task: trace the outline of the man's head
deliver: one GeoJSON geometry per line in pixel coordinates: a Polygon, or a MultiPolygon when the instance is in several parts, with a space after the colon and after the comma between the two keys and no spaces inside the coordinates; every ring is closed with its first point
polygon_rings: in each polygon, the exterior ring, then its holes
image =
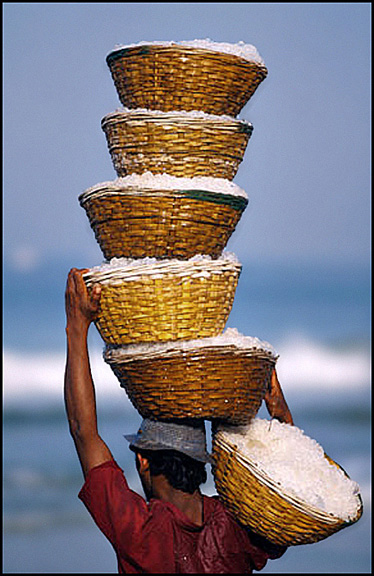
{"type": "Polygon", "coordinates": [[[163,476],[173,488],[191,494],[197,490],[201,484],[205,482],[207,478],[204,464],[211,461],[206,449],[206,439],[204,422],[181,423],[153,421],[144,419],[136,435],[124,436],[130,443],[130,449],[136,453],[136,464],[142,483],[144,491],[148,499],[153,496],[152,489],[152,478],[163,476]]]}
{"type": "Polygon", "coordinates": [[[207,475],[204,463],[193,459],[180,452],[169,450],[140,450],[132,448],[136,455],[136,465],[147,500],[155,496],[153,489],[153,478],[163,476],[172,488],[192,495],[201,485],[206,482],[207,475]]]}

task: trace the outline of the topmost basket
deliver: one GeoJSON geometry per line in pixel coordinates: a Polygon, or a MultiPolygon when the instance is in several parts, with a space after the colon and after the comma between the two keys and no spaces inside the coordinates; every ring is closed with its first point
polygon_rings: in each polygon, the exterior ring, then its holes
{"type": "Polygon", "coordinates": [[[251,97],[259,85],[267,75],[267,70],[261,58],[252,45],[216,43],[205,41],[196,41],[189,43],[151,43],[119,48],[111,52],[106,59],[121,103],[128,108],[142,108],[165,111],[184,111],[200,110],[211,114],[236,116],[251,97]]]}

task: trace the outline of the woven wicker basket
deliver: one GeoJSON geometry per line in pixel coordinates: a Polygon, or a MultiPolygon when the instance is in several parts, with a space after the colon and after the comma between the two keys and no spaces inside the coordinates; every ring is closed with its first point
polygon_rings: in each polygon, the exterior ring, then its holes
{"type": "MultiPolygon", "coordinates": [[[[217,491],[224,503],[240,522],[274,543],[279,545],[292,546],[317,542],[327,537],[358,520],[362,514],[362,502],[359,494],[357,496],[357,516],[348,522],[308,505],[303,501],[283,492],[277,484],[273,481],[252,461],[241,453],[234,444],[221,437],[219,433],[213,436],[212,454],[214,463],[213,468],[214,479],[217,491]]],[[[333,460],[326,456],[330,462],[338,466],[333,460]]]]}
{"type": "Polygon", "coordinates": [[[181,258],[187,259],[197,254],[206,254],[216,258],[220,256],[234,230],[248,202],[247,198],[226,194],[222,194],[201,190],[146,190],[130,187],[105,186],[80,195],[79,202],[86,212],[91,226],[105,258],[110,261],[113,257],[142,258],[148,257],[163,258],[181,258]]]}
{"type": "Polygon", "coordinates": [[[247,122],[218,116],[210,116],[200,113],[151,112],[138,109],[131,111],[119,111],[109,114],[102,119],[102,128],[105,134],[114,169],[119,177],[131,174],[140,174],[149,171],[155,174],[165,173],[176,177],[211,177],[232,180],[236,174],[254,127],[247,122]]]}
{"type": "Polygon", "coordinates": [[[208,113],[236,116],[253,94],[258,86],[267,77],[267,70],[265,66],[257,62],[244,59],[235,55],[201,48],[174,45],[168,46],[142,45],[144,46],[125,48],[111,52],[106,59],[121,103],[127,108],[145,108],[165,111],[180,110],[201,110],[208,113]]]}
{"type": "Polygon", "coordinates": [[[212,260],[208,258],[184,260],[160,260],[153,264],[137,260],[131,264],[123,267],[119,266],[102,272],[92,269],[83,276],[89,289],[93,283],[99,283],[102,287],[99,312],[95,324],[105,343],[118,345],[145,342],[154,342],[215,336],[222,332],[232,307],[241,266],[238,262],[223,258],[212,260]]]}
{"type": "Polygon", "coordinates": [[[210,338],[204,339],[208,342],[203,346],[193,341],[189,347],[179,346],[166,349],[164,345],[155,344],[146,352],[131,355],[127,349],[123,355],[120,350],[112,350],[108,347],[103,357],[110,366],[135,407],[143,417],[156,419],[193,418],[224,421],[233,424],[247,424],[258,411],[270,381],[272,371],[276,360],[263,352],[241,349],[235,346],[219,343],[221,337],[217,337],[218,344],[213,345],[210,338]]]}

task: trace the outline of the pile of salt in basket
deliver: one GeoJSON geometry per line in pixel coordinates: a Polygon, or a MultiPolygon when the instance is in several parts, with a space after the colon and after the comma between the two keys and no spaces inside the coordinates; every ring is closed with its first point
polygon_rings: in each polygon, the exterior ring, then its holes
{"type": "Polygon", "coordinates": [[[254,46],[240,42],[235,45],[201,40],[174,42],[141,42],[135,45],[117,46],[106,58],[120,100],[123,106],[129,108],[144,108],[168,112],[178,110],[190,111],[201,110],[209,114],[237,116],[241,110],[267,75],[267,70],[262,59],[254,46]]]}
{"type": "Polygon", "coordinates": [[[221,499],[238,520],[275,544],[287,546],[315,543],[358,521],[363,511],[362,501],[357,483],[351,480],[345,471],[325,453],[321,446],[297,427],[274,420],[269,421],[254,417],[246,426],[233,426],[218,425],[213,435],[212,449],[214,478],[217,491],[221,499]]]}
{"type": "Polygon", "coordinates": [[[162,420],[180,418],[200,418],[213,421],[223,421],[232,424],[246,424],[258,411],[271,378],[271,374],[278,356],[271,345],[256,338],[244,337],[235,329],[228,328],[225,332],[214,338],[200,338],[196,340],[183,340],[157,344],[122,347],[106,346],[104,353],[104,359],[111,367],[135,407],[144,418],[158,418],[162,420]]]}
{"type": "Polygon", "coordinates": [[[203,177],[186,178],[146,172],[140,175],[135,174],[93,186],[80,195],[79,202],[86,212],[91,226],[106,260],[123,257],[128,258],[175,258],[188,259],[197,254],[209,255],[213,258],[219,257],[235,229],[248,202],[247,194],[238,186],[226,179],[203,177]]]}
{"type": "Polygon", "coordinates": [[[100,307],[95,323],[104,341],[108,344],[123,345],[148,342],[161,342],[217,336],[223,330],[232,307],[236,288],[241,270],[241,266],[234,254],[226,253],[216,260],[206,256],[197,255],[188,260],[147,258],[143,259],[113,259],[108,263],[90,269],[84,276],[88,289],[96,282],[101,285],[100,307]]]}
{"type": "Polygon", "coordinates": [[[147,171],[157,174],[164,173],[171,175],[185,177],[195,177],[200,176],[233,179],[243,158],[253,127],[249,122],[225,116],[210,115],[200,111],[179,111],[167,112],[143,109],[121,109],[106,115],[102,120],[102,128],[106,136],[108,147],[117,176],[122,177],[132,173],[141,174],[147,171]]]}

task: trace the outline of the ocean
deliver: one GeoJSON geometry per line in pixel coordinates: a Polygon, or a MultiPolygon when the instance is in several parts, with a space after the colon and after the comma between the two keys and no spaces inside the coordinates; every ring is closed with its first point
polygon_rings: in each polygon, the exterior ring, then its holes
{"type": "MultiPolygon", "coordinates": [[[[291,547],[281,559],[269,562],[263,573],[371,573],[371,350],[370,267],[362,265],[246,262],[243,267],[232,311],[227,324],[247,336],[255,336],[272,344],[279,354],[277,368],[280,381],[296,425],[312,438],[359,483],[364,506],[363,516],[357,523],[318,543],[291,547]]],[[[41,269],[22,273],[5,266],[3,300],[3,400],[3,573],[117,573],[116,559],[111,546],[101,534],[77,497],[83,478],[65,418],[62,392],[65,355],[64,289],[68,269],[81,263],[55,260],[41,269]]],[[[131,488],[141,493],[133,458],[122,435],[136,430],[141,419],[102,357],[102,342],[93,326],[89,335],[92,370],[97,392],[99,432],[126,473],[131,488]]],[[[215,493],[214,483],[208,466],[208,481],[202,490],[208,494],[215,493]]],[[[258,416],[267,417],[266,409],[262,406],[258,416]]],[[[211,426],[207,423],[208,443],[211,426]]]]}

